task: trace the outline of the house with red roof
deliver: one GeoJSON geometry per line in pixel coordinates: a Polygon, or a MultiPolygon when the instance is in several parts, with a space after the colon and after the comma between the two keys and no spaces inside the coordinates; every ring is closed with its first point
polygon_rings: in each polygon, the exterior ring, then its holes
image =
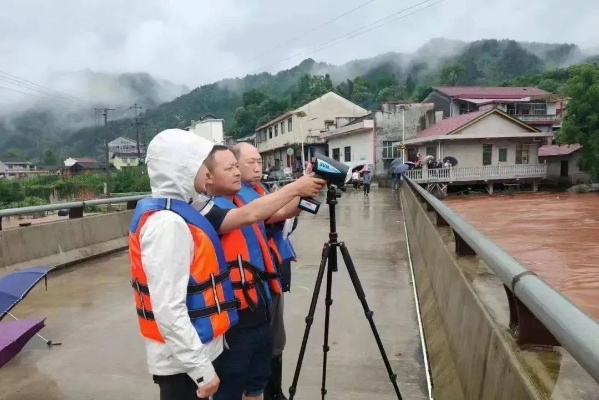
{"type": "Polygon", "coordinates": [[[431,87],[422,100],[424,102],[434,102],[436,110],[442,110],[444,118],[452,117],[468,113],[496,108],[518,119],[536,127],[542,131],[555,131],[561,127],[561,121],[564,115],[567,98],[550,93],[535,87],[466,87],[457,86],[453,87],[431,87]]]}
{"type": "Polygon", "coordinates": [[[424,183],[433,178],[438,182],[453,183],[459,182],[464,183],[489,183],[491,192],[493,183],[508,183],[514,180],[520,181],[527,180],[535,184],[540,180],[545,178],[546,167],[539,159],[539,148],[549,143],[553,136],[553,132],[544,132],[497,108],[461,114],[444,119],[417,133],[415,137],[404,141],[410,161],[438,160],[451,161],[453,167],[439,171],[423,171],[413,170],[409,172],[416,180],[424,183]]]}
{"type": "Polygon", "coordinates": [[[538,151],[539,161],[545,163],[547,167],[547,179],[553,182],[574,184],[587,183],[590,179],[589,175],[581,168],[581,151],[582,147],[580,144],[566,145],[559,145],[553,144],[541,146],[538,151]]]}

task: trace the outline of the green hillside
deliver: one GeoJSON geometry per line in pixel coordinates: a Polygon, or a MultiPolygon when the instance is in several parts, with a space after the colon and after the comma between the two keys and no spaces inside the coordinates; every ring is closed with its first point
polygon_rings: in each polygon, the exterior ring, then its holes
{"type": "MultiPolygon", "coordinates": [[[[311,100],[330,90],[334,90],[341,95],[369,109],[377,108],[381,102],[393,100],[418,99],[427,88],[433,85],[536,85],[551,91],[562,91],[569,74],[568,69],[559,69],[582,61],[585,57],[575,44],[520,43],[510,40],[482,40],[470,43],[435,38],[413,54],[389,53],[365,60],[358,60],[339,66],[320,63],[308,58],[293,68],[275,74],[263,73],[235,79],[228,79],[199,87],[184,95],[149,110],[144,114],[144,132],[146,142],[161,129],[184,126],[208,113],[225,119],[226,133],[239,137],[251,134],[256,126],[286,110],[311,100]]],[[[39,123],[33,126],[24,115],[10,135],[0,134],[0,148],[21,153],[36,159],[46,150],[60,151],[60,155],[98,155],[102,152],[103,130],[97,126],[80,129],[66,129],[47,115],[42,128],[39,123]]],[[[122,135],[134,137],[134,128],[129,117],[110,122],[110,138],[122,135]]]]}

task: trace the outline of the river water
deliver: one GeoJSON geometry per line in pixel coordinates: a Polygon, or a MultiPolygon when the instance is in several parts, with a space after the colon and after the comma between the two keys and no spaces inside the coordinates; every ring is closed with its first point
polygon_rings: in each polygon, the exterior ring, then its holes
{"type": "Polygon", "coordinates": [[[453,197],[445,201],[447,205],[528,268],[536,273],[591,316],[599,321],[599,195],[595,193],[587,194],[551,193],[538,193],[534,194],[503,195],[490,197],[453,197]]]}

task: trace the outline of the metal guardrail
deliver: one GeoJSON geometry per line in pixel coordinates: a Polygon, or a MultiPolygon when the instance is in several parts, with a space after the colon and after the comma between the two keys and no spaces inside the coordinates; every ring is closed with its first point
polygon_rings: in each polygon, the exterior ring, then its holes
{"type": "Polygon", "coordinates": [[[67,209],[69,210],[69,218],[71,219],[83,217],[83,211],[86,206],[94,206],[116,204],[127,203],[127,209],[133,209],[138,201],[149,196],[147,195],[136,195],[134,196],[125,196],[121,197],[72,202],[62,203],[57,203],[37,206],[25,207],[0,210],[0,230],[2,230],[2,218],[4,217],[24,215],[34,214],[42,212],[55,211],[67,209]]]}
{"type": "MultiPolygon", "coordinates": [[[[79,218],[83,217],[83,209],[88,206],[92,206],[116,204],[128,203],[127,209],[134,209],[137,201],[149,196],[151,194],[139,194],[135,195],[83,201],[50,204],[37,206],[15,208],[0,210],[0,230],[2,230],[2,218],[5,217],[34,214],[44,212],[69,209],[69,218],[79,218]]],[[[276,184],[286,184],[294,181],[295,179],[289,180],[267,181],[263,182],[269,185],[276,184]]]]}
{"type": "Polygon", "coordinates": [[[56,203],[43,205],[0,210],[0,217],[33,214],[41,212],[54,211],[69,209],[83,208],[87,206],[94,206],[124,203],[141,200],[149,195],[136,195],[134,196],[128,196],[103,199],[96,199],[92,200],[62,203],[56,203]]]}
{"type": "Polygon", "coordinates": [[[453,230],[456,243],[456,253],[460,256],[478,256],[502,281],[507,292],[510,311],[510,327],[518,332],[517,342],[521,345],[560,345],[570,353],[573,358],[599,383],[599,323],[580,309],[537,275],[523,266],[516,260],[493,242],[452,211],[442,202],[429,193],[407,176],[406,180],[414,190],[418,197],[427,204],[427,211],[434,211],[437,216],[437,226],[448,226],[453,230]]]}

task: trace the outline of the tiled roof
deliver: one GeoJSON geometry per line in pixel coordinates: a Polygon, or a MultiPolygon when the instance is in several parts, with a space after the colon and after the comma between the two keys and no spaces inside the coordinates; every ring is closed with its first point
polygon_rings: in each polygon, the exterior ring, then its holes
{"type": "Polygon", "coordinates": [[[571,154],[583,147],[579,144],[574,144],[572,145],[566,145],[562,146],[558,145],[547,145],[541,146],[538,150],[538,156],[541,157],[562,156],[571,154]]]}
{"type": "Polygon", "coordinates": [[[79,163],[96,163],[98,162],[94,159],[87,157],[82,157],[80,158],[73,158],[79,163]]]}
{"type": "Polygon", "coordinates": [[[426,129],[417,133],[417,138],[421,138],[447,135],[480,117],[486,114],[490,113],[495,110],[482,110],[444,119],[438,122],[426,129]]]}
{"type": "Polygon", "coordinates": [[[433,87],[432,89],[440,92],[450,97],[461,97],[477,99],[490,99],[494,98],[509,99],[519,98],[533,96],[548,96],[550,93],[535,87],[482,87],[474,86],[470,87],[466,86],[456,86],[454,87],[433,87]]]}
{"type": "Polygon", "coordinates": [[[256,128],[256,131],[258,131],[276,123],[284,120],[293,115],[293,113],[291,112],[287,112],[283,114],[282,114],[275,118],[256,128]]]}

